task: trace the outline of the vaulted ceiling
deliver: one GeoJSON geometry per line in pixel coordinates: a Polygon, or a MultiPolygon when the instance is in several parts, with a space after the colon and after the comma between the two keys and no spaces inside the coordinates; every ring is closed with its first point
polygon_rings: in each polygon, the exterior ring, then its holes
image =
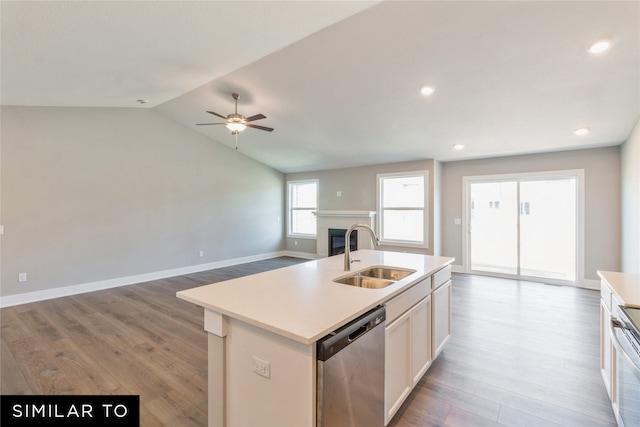
{"type": "Polygon", "coordinates": [[[388,1],[349,1],[211,1],[47,2],[1,1],[1,103],[9,105],[151,108],[220,143],[234,146],[235,140],[224,126],[195,126],[199,123],[220,121],[206,110],[226,115],[233,112],[232,91],[241,94],[237,112],[246,116],[261,113],[268,117],[254,123],[276,129],[271,133],[248,128],[238,136],[239,152],[284,172],[292,172],[431,158],[446,161],[613,145],[624,143],[640,114],[640,1],[388,1]],[[610,49],[597,55],[587,52],[587,46],[601,38],[611,41],[610,49]],[[436,89],[429,97],[419,93],[425,84],[436,89]],[[585,126],[591,130],[581,137],[572,132],[585,126]],[[454,144],[464,144],[462,151],[453,149],[454,144]]]}

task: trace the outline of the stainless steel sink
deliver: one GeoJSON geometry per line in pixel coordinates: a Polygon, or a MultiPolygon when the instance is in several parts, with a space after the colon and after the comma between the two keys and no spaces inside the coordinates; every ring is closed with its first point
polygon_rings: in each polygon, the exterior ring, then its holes
{"type": "Polygon", "coordinates": [[[415,272],[415,270],[387,267],[374,267],[334,280],[334,282],[365,288],[374,289],[378,289],[386,287],[406,277],[415,272]]]}
{"type": "Polygon", "coordinates": [[[358,273],[364,276],[381,279],[396,281],[401,280],[406,277],[416,272],[416,270],[404,269],[400,268],[380,267],[373,267],[358,273]]]}
{"type": "Polygon", "coordinates": [[[378,289],[383,288],[392,284],[396,282],[391,280],[379,279],[364,276],[358,273],[357,273],[338,279],[334,279],[335,282],[358,287],[374,289],[378,289]]]}

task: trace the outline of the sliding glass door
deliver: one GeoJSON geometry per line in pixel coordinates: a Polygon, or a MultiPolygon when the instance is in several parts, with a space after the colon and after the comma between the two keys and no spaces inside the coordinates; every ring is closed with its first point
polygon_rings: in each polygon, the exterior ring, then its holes
{"type": "Polygon", "coordinates": [[[527,276],[575,281],[576,265],[576,178],[567,178],[565,179],[545,179],[520,182],[520,275],[527,276]]]}
{"type": "Polygon", "coordinates": [[[485,182],[471,183],[471,213],[470,217],[471,243],[471,269],[477,271],[518,275],[518,226],[516,213],[518,209],[517,181],[496,181],[494,182],[485,182]]]}
{"type": "Polygon", "coordinates": [[[468,242],[470,271],[576,282],[577,243],[577,177],[571,174],[563,176],[510,177],[506,179],[469,179],[467,186],[467,215],[469,227],[468,242]]]}

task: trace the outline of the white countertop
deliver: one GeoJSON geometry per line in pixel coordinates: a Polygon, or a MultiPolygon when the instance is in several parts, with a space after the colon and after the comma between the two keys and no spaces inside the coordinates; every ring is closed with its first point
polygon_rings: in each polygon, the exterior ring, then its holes
{"type": "Polygon", "coordinates": [[[413,269],[417,272],[385,288],[379,289],[367,289],[332,282],[336,278],[351,274],[344,270],[344,255],[326,258],[178,292],[177,297],[208,309],[262,328],[305,344],[311,344],[359,315],[397,295],[421,280],[453,262],[454,258],[384,251],[360,250],[352,252],[352,258],[362,260],[351,265],[351,273],[377,265],[413,269]]]}
{"type": "Polygon", "coordinates": [[[640,275],[617,272],[603,271],[598,271],[598,275],[608,283],[616,294],[617,294],[626,306],[640,307],[640,275]]]}

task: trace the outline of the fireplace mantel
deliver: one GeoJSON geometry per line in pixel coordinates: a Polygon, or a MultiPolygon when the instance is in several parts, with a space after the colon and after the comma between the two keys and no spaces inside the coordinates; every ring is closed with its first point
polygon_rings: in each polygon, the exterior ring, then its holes
{"type": "MultiPolygon", "coordinates": [[[[334,228],[349,229],[352,225],[360,223],[365,224],[375,229],[375,223],[376,211],[351,210],[326,210],[313,212],[317,219],[317,258],[324,258],[328,256],[328,228],[334,228]]],[[[368,233],[358,233],[358,249],[371,249],[372,245],[368,233]]]]}

